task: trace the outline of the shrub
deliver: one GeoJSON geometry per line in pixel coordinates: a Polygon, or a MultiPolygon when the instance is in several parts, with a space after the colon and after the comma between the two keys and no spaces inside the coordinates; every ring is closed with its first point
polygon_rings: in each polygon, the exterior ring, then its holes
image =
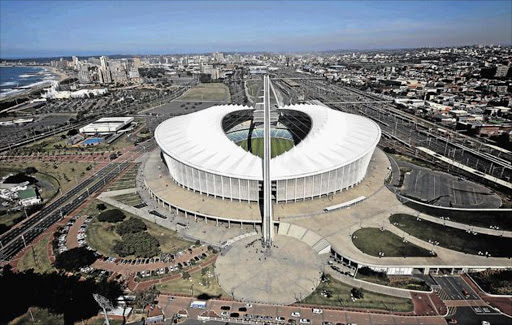
{"type": "Polygon", "coordinates": [[[29,167],[25,168],[25,174],[29,175],[37,173],[39,171],[36,168],[31,166],[32,167],[29,167]]]}
{"type": "Polygon", "coordinates": [[[96,208],[101,211],[106,210],[107,208],[105,204],[101,203],[100,203],[96,205],[96,208]]]}
{"type": "Polygon", "coordinates": [[[351,293],[353,297],[358,299],[362,299],[364,296],[363,290],[360,288],[352,288],[351,291],[351,293]]]}
{"type": "Polygon", "coordinates": [[[123,212],[117,209],[110,209],[112,210],[107,210],[98,215],[98,220],[102,222],[110,222],[114,223],[118,222],[123,221],[126,217],[123,212]]]}
{"type": "Polygon", "coordinates": [[[135,218],[131,218],[125,221],[124,221],[116,226],[116,232],[120,235],[122,236],[128,234],[138,233],[143,231],[147,229],[146,224],[142,221],[139,219],[135,218]]]}

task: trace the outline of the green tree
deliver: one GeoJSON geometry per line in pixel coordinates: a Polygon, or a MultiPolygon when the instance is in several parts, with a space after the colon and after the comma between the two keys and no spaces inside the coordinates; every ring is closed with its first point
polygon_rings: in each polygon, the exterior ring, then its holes
{"type": "Polygon", "coordinates": [[[143,231],[147,229],[147,227],[145,223],[139,219],[135,218],[131,218],[129,219],[124,221],[116,226],[116,231],[119,235],[124,236],[122,235],[129,234],[138,233],[143,231]]]}
{"type": "Polygon", "coordinates": [[[110,209],[112,210],[107,210],[103,212],[98,215],[98,220],[102,222],[110,222],[114,223],[122,221],[126,218],[125,214],[120,210],[116,209],[110,209]]]}
{"type": "MultiPolygon", "coordinates": [[[[160,293],[160,292],[155,286],[151,286],[145,290],[139,291],[136,292],[135,300],[134,302],[136,306],[137,307],[143,309],[147,306],[151,306],[151,305],[155,304],[156,299],[160,293]]],[[[149,309],[148,312],[149,314],[149,309]]]]}
{"type": "Polygon", "coordinates": [[[90,266],[97,259],[93,252],[89,250],[84,247],[78,247],[66,251],[57,255],[54,265],[56,268],[68,271],[76,271],[82,267],[90,266]]]}
{"type": "Polygon", "coordinates": [[[135,253],[135,249],[130,245],[128,245],[123,241],[117,241],[113,247],[113,251],[117,254],[122,257],[125,257],[131,255],[135,253]]]}

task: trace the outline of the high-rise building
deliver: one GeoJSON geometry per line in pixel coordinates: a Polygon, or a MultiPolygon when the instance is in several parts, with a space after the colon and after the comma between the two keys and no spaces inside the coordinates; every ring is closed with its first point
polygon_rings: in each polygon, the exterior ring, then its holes
{"type": "Polygon", "coordinates": [[[108,65],[108,62],[109,58],[105,56],[101,56],[100,59],[100,65],[102,69],[107,69],[108,65]]]}
{"type": "Polygon", "coordinates": [[[79,65],[79,61],[78,57],[74,56],[72,56],[72,63],[74,68],[77,69],[78,69],[79,65]]]}
{"type": "Polygon", "coordinates": [[[509,66],[507,65],[497,65],[497,69],[495,75],[495,77],[503,77],[507,76],[507,74],[509,70],[509,66]]]}
{"type": "Polygon", "coordinates": [[[89,66],[87,65],[82,65],[79,67],[78,74],[78,78],[80,83],[90,83],[91,81],[91,77],[89,71],[89,66]]]}
{"type": "Polygon", "coordinates": [[[141,66],[141,61],[139,57],[134,57],[133,60],[133,66],[135,69],[139,69],[141,66]]]}
{"type": "Polygon", "coordinates": [[[213,57],[215,61],[219,62],[223,62],[224,60],[224,54],[220,52],[215,52],[214,54],[213,52],[213,57]]]}
{"type": "Polygon", "coordinates": [[[101,56],[100,59],[100,71],[99,73],[101,74],[100,83],[110,83],[112,82],[112,78],[109,66],[108,65],[108,57],[104,56],[101,56]]]}

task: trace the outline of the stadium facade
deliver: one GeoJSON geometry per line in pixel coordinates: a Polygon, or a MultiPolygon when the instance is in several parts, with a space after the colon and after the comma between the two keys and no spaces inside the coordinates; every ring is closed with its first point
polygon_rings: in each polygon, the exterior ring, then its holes
{"type": "MultiPolygon", "coordinates": [[[[319,105],[301,104],[282,107],[277,110],[278,120],[271,132],[273,138],[287,139],[294,142],[294,146],[289,150],[271,159],[271,178],[274,198],[279,202],[312,199],[347,189],[361,182],[365,176],[368,166],[381,134],[380,128],[371,120],[361,116],[344,113],[319,105]]],[[[263,179],[261,158],[243,149],[237,142],[262,137],[261,129],[252,125],[253,108],[239,105],[221,105],[190,114],[169,119],[160,124],[154,133],[157,143],[161,149],[163,158],[174,181],[187,189],[225,199],[245,201],[259,201],[261,184],[263,179]]]]}

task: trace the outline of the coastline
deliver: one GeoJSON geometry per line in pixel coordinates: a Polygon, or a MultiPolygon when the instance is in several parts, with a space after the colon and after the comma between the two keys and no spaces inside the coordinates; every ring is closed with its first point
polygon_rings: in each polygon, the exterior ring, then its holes
{"type": "Polygon", "coordinates": [[[64,72],[54,67],[46,66],[36,66],[38,67],[45,68],[43,69],[48,69],[50,72],[59,77],[58,81],[61,82],[61,81],[66,79],[70,77],[64,72]]]}
{"type": "MultiPolygon", "coordinates": [[[[4,95],[0,95],[0,101],[9,100],[16,98],[18,96],[25,96],[28,94],[44,85],[43,87],[47,87],[47,82],[43,81],[39,81],[27,86],[25,86],[29,88],[23,89],[19,89],[14,91],[10,94],[9,92],[4,95]]],[[[48,71],[56,77],[54,80],[60,82],[70,77],[65,73],[61,71],[54,67],[49,66],[35,65],[27,65],[25,66],[16,66],[19,67],[29,67],[40,68],[48,71]]]]}

